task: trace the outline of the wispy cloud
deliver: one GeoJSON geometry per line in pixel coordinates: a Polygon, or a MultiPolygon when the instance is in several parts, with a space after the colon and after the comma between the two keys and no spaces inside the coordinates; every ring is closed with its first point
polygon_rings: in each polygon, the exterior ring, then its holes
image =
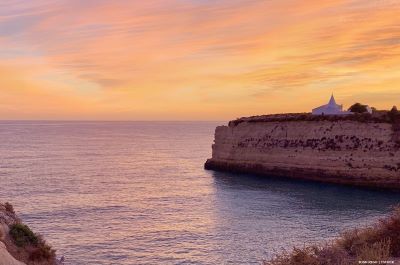
{"type": "MultiPolygon", "coordinates": [[[[153,119],[219,119],[259,113],[287,111],[307,111],[333,91],[349,105],[363,93],[389,95],[399,85],[400,23],[396,16],[400,11],[399,1],[359,0],[300,1],[294,0],[273,1],[269,0],[222,0],[214,1],[192,0],[107,1],[47,0],[31,1],[7,0],[0,3],[0,64],[3,72],[15,77],[0,81],[0,118],[12,117],[5,109],[7,99],[7,110],[13,109],[13,118],[58,117],[77,118],[153,119]],[[288,101],[302,96],[303,100],[288,101]],[[54,106],[51,111],[45,106],[54,106]]],[[[396,102],[389,102],[385,96],[364,97],[367,103],[383,108],[396,102]]]]}

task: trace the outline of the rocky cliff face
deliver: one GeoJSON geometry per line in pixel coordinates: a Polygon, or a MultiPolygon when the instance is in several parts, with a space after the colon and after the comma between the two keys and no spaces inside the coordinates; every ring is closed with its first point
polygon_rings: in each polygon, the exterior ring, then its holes
{"type": "Polygon", "coordinates": [[[238,122],[230,122],[228,126],[220,126],[216,128],[212,156],[205,164],[206,169],[221,170],[314,180],[327,182],[400,189],[400,158],[399,129],[396,124],[384,122],[369,122],[344,119],[322,120],[282,120],[256,121],[249,119],[238,122]]]}
{"type": "Polygon", "coordinates": [[[48,246],[40,235],[35,234],[25,225],[21,221],[15,213],[13,207],[7,203],[0,203],[0,265],[52,265],[63,264],[56,261],[55,252],[49,245],[48,246]]]}

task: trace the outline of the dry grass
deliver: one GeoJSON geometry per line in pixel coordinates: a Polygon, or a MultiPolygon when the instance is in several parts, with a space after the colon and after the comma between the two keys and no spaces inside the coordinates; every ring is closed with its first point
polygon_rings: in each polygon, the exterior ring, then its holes
{"type": "Polygon", "coordinates": [[[358,261],[376,261],[389,260],[400,257],[400,207],[396,207],[390,217],[382,220],[373,226],[368,228],[352,230],[344,233],[336,240],[325,246],[313,246],[301,248],[294,248],[292,252],[285,252],[277,256],[273,259],[269,261],[265,261],[263,265],[343,265],[358,264],[358,261]]]}

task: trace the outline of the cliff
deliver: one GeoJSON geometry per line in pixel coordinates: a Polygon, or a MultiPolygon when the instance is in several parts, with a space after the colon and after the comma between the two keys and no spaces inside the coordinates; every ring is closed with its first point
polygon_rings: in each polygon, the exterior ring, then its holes
{"type": "Polygon", "coordinates": [[[7,203],[4,204],[0,203],[0,265],[54,265],[59,264],[56,259],[55,252],[43,239],[40,235],[33,233],[28,226],[24,225],[15,213],[13,207],[7,203]]]}
{"type": "Polygon", "coordinates": [[[253,173],[271,176],[295,178],[345,184],[396,189],[400,189],[400,124],[398,119],[389,119],[385,116],[351,115],[343,117],[331,116],[314,116],[307,114],[288,114],[284,115],[273,115],[243,118],[229,122],[229,126],[220,126],[216,128],[214,143],[212,147],[212,158],[207,160],[205,164],[206,169],[220,170],[247,173],[253,173]]]}

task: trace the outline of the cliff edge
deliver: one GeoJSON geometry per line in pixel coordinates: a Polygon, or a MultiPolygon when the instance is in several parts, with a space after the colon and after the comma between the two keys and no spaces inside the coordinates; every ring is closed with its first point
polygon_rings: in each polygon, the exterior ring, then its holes
{"type": "Polygon", "coordinates": [[[0,203],[0,265],[54,265],[59,264],[56,259],[55,252],[43,239],[40,235],[33,233],[28,226],[24,225],[15,213],[13,207],[8,203],[0,203]]]}
{"type": "Polygon", "coordinates": [[[283,115],[270,115],[242,118],[229,122],[229,126],[218,126],[215,131],[215,139],[212,148],[212,158],[207,160],[204,167],[208,169],[246,173],[252,173],[270,176],[302,179],[344,184],[395,189],[400,189],[400,123],[398,118],[394,119],[387,116],[357,115],[339,116],[314,116],[310,114],[287,114],[283,115]]]}

